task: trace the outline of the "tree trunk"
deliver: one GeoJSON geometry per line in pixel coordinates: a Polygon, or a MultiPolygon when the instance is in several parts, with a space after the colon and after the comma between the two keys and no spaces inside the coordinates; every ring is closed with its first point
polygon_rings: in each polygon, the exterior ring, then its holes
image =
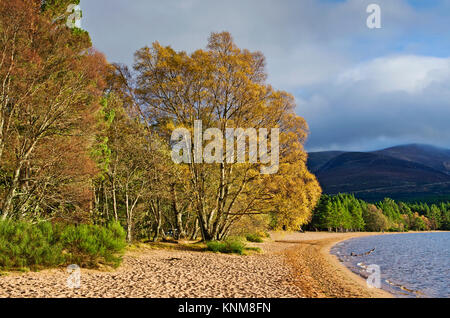
{"type": "Polygon", "coordinates": [[[132,241],[132,226],[131,222],[128,221],[127,224],[127,239],[128,243],[131,243],[132,241]]]}
{"type": "Polygon", "coordinates": [[[209,230],[209,228],[206,222],[199,216],[199,224],[201,231],[203,241],[209,241],[214,240],[214,236],[213,235],[209,230]]]}
{"type": "Polygon", "coordinates": [[[178,240],[186,237],[186,235],[183,226],[182,215],[182,211],[178,210],[177,199],[177,195],[175,187],[175,185],[171,185],[172,199],[172,207],[174,214],[175,223],[176,229],[176,237],[174,237],[178,240]]]}
{"type": "Polygon", "coordinates": [[[131,243],[132,241],[132,212],[129,207],[129,201],[128,190],[126,190],[126,194],[125,195],[126,197],[125,202],[126,206],[127,222],[127,239],[128,243],[131,243]]]}
{"type": "Polygon", "coordinates": [[[158,199],[154,200],[149,200],[150,209],[153,214],[155,221],[154,231],[153,242],[155,242],[159,239],[161,231],[162,223],[162,214],[160,208],[160,204],[158,199]]]}
{"type": "Polygon", "coordinates": [[[108,201],[108,196],[106,187],[103,181],[104,198],[103,210],[106,215],[107,221],[108,223],[110,220],[109,212],[108,201]]]}
{"type": "Polygon", "coordinates": [[[116,188],[114,178],[113,179],[113,183],[112,181],[113,187],[112,192],[113,206],[114,216],[117,223],[118,220],[117,205],[116,192],[116,188]]]}
{"type": "Polygon", "coordinates": [[[12,201],[15,195],[15,192],[18,186],[20,173],[21,171],[22,164],[20,163],[16,169],[14,173],[13,180],[4,200],[4,203],[2,211],[2,220],[5,220],[10,213],[11,211],[12,205],[12,201]]]}
{"type": "Polygon", "coordinates": [[[190,234],[190,239],[193,240],[197,239],[199,231],[200,231],[199,223],[198,218],[196,218],[193,229],[191,236],[190,234]]]}
{"type": "Polygon", "coordinates": [[[155,229],[155,233],[153,238],[153,242],[157,242],[159,238],[161,230],[161,221],[159,218],[158,221],[156,223],[155,229]]]}

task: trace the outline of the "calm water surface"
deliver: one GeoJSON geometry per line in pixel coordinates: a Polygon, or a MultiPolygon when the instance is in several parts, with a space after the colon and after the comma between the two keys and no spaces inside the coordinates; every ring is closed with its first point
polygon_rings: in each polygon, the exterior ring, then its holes
{"type": "Polygon", "coordinates": [[[440,232],[440,233],[398,234],[358,238],[352,239],[339,243],[332,248],[331,252],[339,258],[350,269],[364,277],[370,276],[364,268],[370,265],[375,264],[380,265],[382,288],[392,293],[398,297],[431,297],[450,298],[450,232],[440,232]],[[375,251],[368,255],[354,257],[350,256],[352,252],[358,255],[365,253],[375,248],[375,251]]]}

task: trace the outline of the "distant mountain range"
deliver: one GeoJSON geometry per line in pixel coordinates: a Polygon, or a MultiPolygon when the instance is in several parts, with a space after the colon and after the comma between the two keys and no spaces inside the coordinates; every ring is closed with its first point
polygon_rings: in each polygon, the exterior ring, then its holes
{"type": "Polygon", "coordinates": [[[422,200],[426,201],[441,200],[450,200],[450,150],[422,144],[412,144],[410,145],[403,145],[372,152],[355,152],[335,151],[315,152],[309,153],[308,167],[317,177],[325,193],[329,194],[346,193],[353,193],[359,198],[370,201],[382,200],[386,196],[394,199],[411,201],[422,200]]]}

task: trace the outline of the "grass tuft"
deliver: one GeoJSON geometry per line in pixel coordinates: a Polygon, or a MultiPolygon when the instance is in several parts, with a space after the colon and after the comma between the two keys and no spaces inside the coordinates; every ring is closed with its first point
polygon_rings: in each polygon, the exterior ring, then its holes
{"type": "Polygon", "coordinates": [[[263,239],[259,234],[255,233],[251,233],[246,235],[246,240],[250,242],[259,243],[263,243],[263,239]]]}
{"type": "Polygon", "coordinates": [[[210,251],[217,253],[236,254],[243,255],[245,250],[246,246],[245,242],[240,238],[228,238],[227,240],[223,241],[213,241],[207,242],[207,249],[210,251]]]}

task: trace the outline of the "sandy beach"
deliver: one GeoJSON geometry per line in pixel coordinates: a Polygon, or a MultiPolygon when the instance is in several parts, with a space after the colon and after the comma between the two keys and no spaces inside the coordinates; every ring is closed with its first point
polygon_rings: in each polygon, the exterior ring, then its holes
{"type": "Polygon", "coordinates": [[[273,233],[271,241],[253,245],[262,248],[263,253],[244,256],[217,254],[197,251],[141,249],[127,252],[122,265],[115,271],[81,270],[81,285],[79,289],[71,289],[67,287],[68,274],[65,269],[57,269],[25,273],[11,273],[0,277],[0,297],[37,297],[41,298],[80,297],[104,297],[123,298],[127,297],[150,298],[201,298],[205,297],[220,298],[224,297],[247,298],[318,298],[350,297],[354,298],[393,297],[388,293],[381,290],[367,288],[365,280],[345,268],[334,256],[329,254],[330,247],[340,241],[355,237],[374,235],[371,233],[273,233]]]}
{"type": "Polygon", "coordinates": [[[297,283],[300,287],[305,297],[312,298],[392,298],[393,296],[384,290],[373,288],[368,288],[366,280],[350,271],[350,270],[341,264],[335,256],[330,254],[331,247],[337,243],[352,238],[373,235],[381,235],[378,233],[310,233],[299,234],[301,233],[290,234],[275,233],[273,236],[278,244],[285,242],[297,242],[296,246],[285,251],[286,259],[298,279],[297,283]]]}

